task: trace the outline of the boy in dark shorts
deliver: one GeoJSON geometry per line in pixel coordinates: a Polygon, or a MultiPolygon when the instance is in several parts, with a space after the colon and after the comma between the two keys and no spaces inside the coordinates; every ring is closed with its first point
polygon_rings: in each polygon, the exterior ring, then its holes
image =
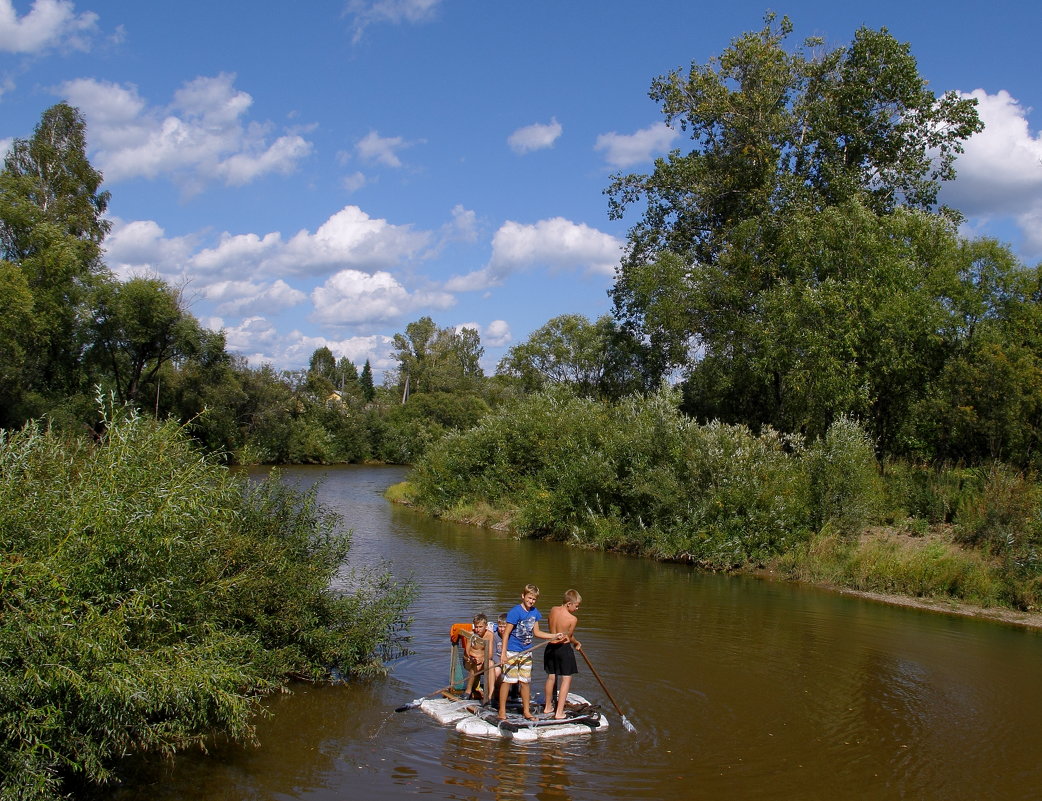
{"type": "Polygon", "coordinates": [[[545,689],[545,699],[544,715],[553,714],[557,720],[566,718],[565,709],[572,678],[578,671],[574,650],[581,650],[581,643],[573,637],[577,622],[576,614],[581,602],[581,597],[575,589],[569,589],[564,595],[563,603],[552,608],[549,614],[548,623],[551,634],[566,636],[563,642],[552,642],[547,646],[544,655],[544,668],[547,674],[545,689]],[[553,702],[555,683],[558,691],[556,709],[553,702]]]}

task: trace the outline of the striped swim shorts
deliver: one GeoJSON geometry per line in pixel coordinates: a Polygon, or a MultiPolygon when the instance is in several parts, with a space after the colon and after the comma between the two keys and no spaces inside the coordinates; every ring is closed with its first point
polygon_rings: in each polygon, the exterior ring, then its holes
{"type": "Polygon", "coordinates": [[[508,684],[519,683],[530,683],[531,679],[533,659],[530,653],[525,653],[521,656],[517,657],[518,652],[514,652],[508,651],[506,660],[503,664],[504,671],[502,681],[508,684]]]}

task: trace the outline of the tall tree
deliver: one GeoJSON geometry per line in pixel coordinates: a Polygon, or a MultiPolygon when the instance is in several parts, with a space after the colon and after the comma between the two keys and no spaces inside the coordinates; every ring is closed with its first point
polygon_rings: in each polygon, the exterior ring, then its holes
{"type": "Polygon", "coordinates": [[[588,396],[597,395],[608,368],[614,326],[611,317],[606,315],[593,324],[581,314],[567,314],[553,318],[531,334],[527,340],[511,348],[499,363],[497,373],[517,377],[527,391],[536,391],[548,385],[565,384],[572,386],[581,394],[588,396]]]}
{"type": "Polygon", "coordinates": [[[360,374],[358,379],[362,392],[363,398],[366,403],[372,402],[375,397],[375,389],[370,361],[367,359],[360,374]]]}
{"type": "Polygon", "coordinates": [[[478,332],[472,329],[439,328],[430,317],[424,317],[407,325],[405,332],[396,334],[393,339],[394,357],[399,363],[399,375],[404,399],[410,392],[461,391],[473,390],[483,377],[480,359],[484,352],[478,332]]]}
{"type": "Polygon", "coordinates": [[[14,140],[0,172],[0,257],[20,269],[33,300],[34,336],[27,353],[22,390],[54,397],[74,394],[86,379],[78,365],[86,344],[85,309],[92,287],[107,274],[101,259],[101,244],[111,224],[103,218],[110,194],[100,191],[102,176],[90,163],[86,155],[85,122],[77,110],[63,103],[46,109],[31,138],[14,140]]]}
{"type": "Polygon", "coordinates": [[[112,282],[99,289],[95,296],[94,320],[95,340],[91,350],[93,357],[107,367],[120,401],[132,403],[140,399],[142,387],[153,379],[166,362],[198,353],[204,341],[203,332],[197,321],[183,309],[179,292],[158,278],[134,278],[124,282],[112,282]]]}
{"type": "Polygon", "coordinates": [[[759,261],[734,257],[725,269],[720,259],[728,251],[758,237],[757,253],[770,252],[776,244],[771,240],[793,214],[809,215],[854,201],[876,214],[887,214],[898,208],[934,209],[940,182],[954,177],[953,163],[963,140],[982,128],[972,101],[950,93],[937,97],[927,90],[908,45],[895,40],[886,30],[859,29],[848,47],[826,51],[819,40],[810,40],[790,54],[783,46],[793,27],[789,21],[768,15],[762,30],[737,37],[720,57],[655,79],[650,95],[661,104],[667,123],[689,134],[694,147],[658,160],[651,174],[616,175],[607,191],[612,216],[620,219],[633,204],[644,202],[643,216],[629,231],[629,249],[612,291],[616,314],[635,333],[649,341],[660,358],[659,372],[686,365],[720,345],[720,332],[738,321],[756,293],[787,276],[759,261]],[[715,295],[708,299],[722,314],[695,304],[706,271],[719,273],[715,295]]]}

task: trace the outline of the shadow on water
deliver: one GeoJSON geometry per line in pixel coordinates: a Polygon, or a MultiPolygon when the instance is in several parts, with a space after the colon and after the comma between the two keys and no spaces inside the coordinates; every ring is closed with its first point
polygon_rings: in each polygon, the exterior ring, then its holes
{"type": "MultiPolygon", "coordinates": [[[[334,687],[303,687],[265,702],[271,716],[259,723],[259,748],[220,747],[209,755],[184,755],[112,795],[113,801],[184,799],[398,799],[417,795],[478,801],[531,798],[559,801],[594,799],[941,799],[945,801],[1038,798],[1042,787],[1042,681],[1042,640],[1037,633],[982,622],[891,607],[803,587],[748,578],[700,574],[688,568],[571,549],[561,544],[515,540],[500,533],[441,523],[386,503],[379,493],[406,474],[399,468],[287,468],[283,479],[304,486],[324,476],[319,498],[340,512],[354,533],[351,565],[388,563],[398,577],[414,576],[421,590],[412,611],[412,654],[394,663],[387,678],[334,687]],[[539,584],[544,614],[572,586],[583,594],[578,634],[608,687],[638,732],[627,732],[583,663],[574,688],[609,710],[610,728],[580,737],[522,745],[462,736],[415,710],[395,715],[393,708],[446,684],[449,626],[482,611],[492,617],[512,606],[526,582],[539,584]]],[[[536,688],[543,675],[537,659],[536,688]]]]}

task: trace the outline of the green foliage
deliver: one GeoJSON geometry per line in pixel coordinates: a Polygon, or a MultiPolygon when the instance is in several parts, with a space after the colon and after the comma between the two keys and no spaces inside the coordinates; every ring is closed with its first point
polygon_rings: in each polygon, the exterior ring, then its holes
{"type": "Polygon", "coordinates": [[[929,92],[908,46],[882,30],[859,29],[848,46],[833,49],[816,40],[789,49],[792,24],[769,13],[763,29],[737,37],[719,58],[662,76],[652,83],[651,97],[660,103],[667,122],[690,135],[690,151],[673,151],[647,175],[618,175],[608,189],[614,217],[639,203],[644,213],[629,232],[629,247],[612,290],[616,315],[633,340],[648,345],[638,353],[645,374],[662,377],[678,370],[684,375],[684,409],[698,419],[768,427],[817,440],[843,414],[862,420],[881,453],[921,460],[1007,461],[1024,468],[1040,466],[1042,422],[1041,270],[1026,270],[1007,248],[990,240],[965,241],[957,232],[958,213],[936,207],[940,184],[954,177],[954,160],[964,140],[982,128],[972,100],[929,92]]]}
{"type": "Polygon", "coordinates": [[[407,325],[404,334],[396,334],[393,339],[394,357],[399,363],[399,389],[405,396],[414,392],[456,391],[472,391],[483,376],[479,361],[484,352],[478,333],[473,329],[438,328],[430,317],[424,317],[407,325]]]}
{"type": "MultiPolygon", "coordinates": [[[[21,277],[10,276],[20,286],[19,295],[27,290],[32,302],[32,325],[20,331],[0,332],[5,339],[0,351],[22,350],[20,372],[15,383],[0,386],[0,392],[23,409],[60,401],[85,389],[85,376],[79,360],[88,339],[84,324],[91,288],[107,273],[100,261],[101,243],[111,224],[104,217],[109,193],[99,191],[102,177],[86,159],[85,122],[77,110],[65,104],[58,104],[46,110],[30,139],[15,138],[0,170],[0,258],[21,272],[21,277]]],[[[11,298],[11,290],[5,290],[5,301],[11,298]]]]}
{"type": "Polygon", "coordinates": [[[584,545],[615,548],[664,558],[689,560],[719,568],[761,560],[805,537],[809,525],[807,479],[800,460],[791,453],[792,444],[772,431],[755,436],[746,428],[716,424],[701,427],[678,412],[676,392],[664,389],[650,396],[629,398],[616,404],[601,403],[560,390],[530,395],[495,409],[474,428],[436,442],[416,464],[414,493],[417,504],[439,513],[480,502],[513,509],[512,526],[524,534],[562,538],[584,545]]]}
{"type": "MultiPolygon", "coordinates": [[[[908,45],[898,42],[885,30],[859,29],[848,47],[824,50],[821,40],[810,40],[790,53],[783,45],[794,29],[788,19],[768,14],[763,29],[738,36],[721,56],[653,80],[650,97],[660,103],[666,122],[689,134],[693,148],[686,154],[676,151],[657,161],[652,175],[617,175],[608,190],[613,216],[621,217],[627,207],[641,200],[647,205],[642,219],[631,230],[626,266],[646,264],[663,252],[674,252],[693,262],[709,264],[726,249],[733,227],[745,220],[762,219],[799,209],[818,210],[860,198],[875,213],[888,213],[902,205],[915,209],[932,209],[941,181],[954,177],[952,166],[962,141],[982,128],[973,102],[951,92],[938,99],[926,87],[908,45]]],[[[627,298],[624,284],[616,289],[616,300],[625,308],[627,298]]]]}
{"type": "Polygon", "coordinates": [[[862,427],[850,418],[842,417],[829,427],[825,437],[812,443],[806,453],[805,462],[809,473],[814,524],[817,529],[829,528],[847,534],[857,534],[862,528],[879,520],[884,506],[884,486],[873,446],[862,427]]]}
{"type": "Polygon", "coordinates": [[[288,678],[327,679],[332,668],[344,676],[380,671],[382,649],[392,642],[410,594],[378,573],[359,573],[346,594],[330,588],[349,550],[349,535],[337,531],[335,519],[316,506],[313,494],[295,495],[274,478],[251,485],[200,454],[176,424],[160,425],[130,413],[108,412],[103,441],[74,440],[34,425],[0,438],[0,581],[4,614],[0,615],[0,797],[44,800],[111,779],[121,756],[137,751],[171,752],[202,744],[214,733],[249,742],[260,695],[282,688],[288,678]]]}
{"type": "Polygon", "coordinates": [[[144,385],[152,381],[166,362],[196,354],[200,349],[204,335],[197,321],[183,309],[180,293],[158,278],[132,278],[124,282],[110,282],[100,285],[92,299],[94,326],[93,357],[105,363],[120,401],[125,403],[137,401],[144,385]]]}

